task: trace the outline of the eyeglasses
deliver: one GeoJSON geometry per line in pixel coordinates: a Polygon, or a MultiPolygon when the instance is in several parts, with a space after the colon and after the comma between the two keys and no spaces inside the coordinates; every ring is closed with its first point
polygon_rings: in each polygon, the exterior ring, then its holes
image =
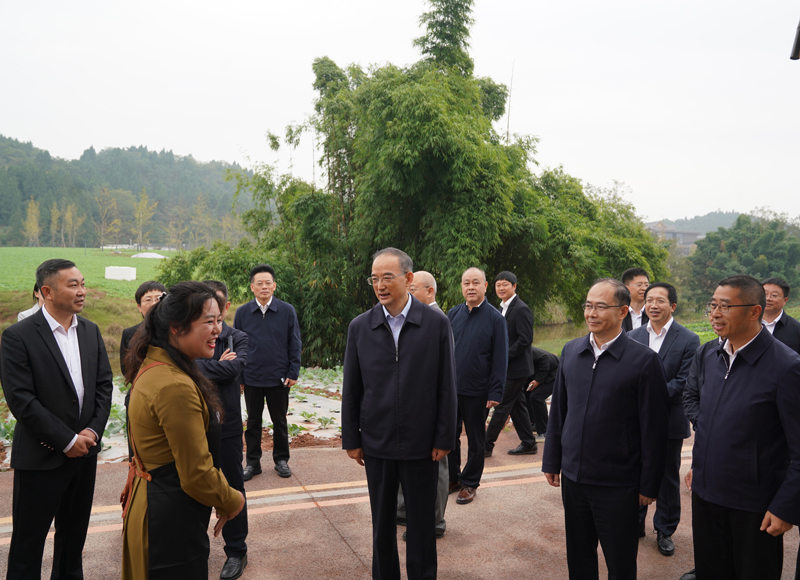
{"type": "Polygon", "coordinates": [[[662,298],[658,299],[649,299],[645,300],[645,304],[648,305],[668,306],[669,304],[668,300],[666,300],[662,298]]]}
{"type": "Polygon", "coordinates": [[[253,283],[254,286],[258,288],[265,287],[270,287],[275,283],[272,281],[258,281],[253,283]]]}
{"type": "Polygon", "coordinates": [[[628,284],[628,286],[632,286],[638,288],[647,287],[649,286],[649,282],[636,282],[638,283],[634,283],[628,284]]]}
{"type": "Polygon", "coordinates": [[[583,310],[586,312],[589,312],[593,310],[597,310],[600,314],[610,308],[615,308],[625,306],[621,304],[619,305],[594,304],[592,304],[587,302],[581,305],[583,310]]]}
{"type": "Polygon", "coordinates": [[[380,277],[375,276],[371,276],[366,278],[367,284],[370,286],[374,286],[381,282],[384,284],[388,284],[392,282],[396,278],[404,275],[405,274],[391,275],[386,274],[380,277]]]}
{"type": "Polygon", "coordinates": [[[734,305],[722,303],[716,303],[710,302],[706,304],[705,315],[710,316],[714,311],[718,309],[721,314],[727,314],[730,308],[741,307],[749,307],[758,305],[756,304],[736,304],[734,305]]]}

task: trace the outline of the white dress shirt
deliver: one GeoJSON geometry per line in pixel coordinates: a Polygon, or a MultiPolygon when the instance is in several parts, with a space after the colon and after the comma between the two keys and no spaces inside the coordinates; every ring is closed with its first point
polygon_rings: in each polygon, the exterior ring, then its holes
{"type": "Polygon", "coordinates": [[[632,327],[632,331],[642,326],[642,315],[644,311],[644,307],[642,307],[638,315],[633,308],[629,306],[629,311],[631,315],[632,327]]]}
{"type": "Polygon", "coordinates": [[[38,303],[31,308],[24,311],[18,313],[17,321],[20,321],[35,314],[41,307],[38,303]]]}
{"type": "Polygon", "coordinates": [[[778,316],[771,322],[766,322],[762,317],[762,323],[764,327],[766,327],[770,334],[774,334],[774,330],[778,321],[780,320],[783,314],[783,308],[778,316]]]}
{"type": "Polygon", "coordinates": [[[407,302],[401,313],[395,317],[391,316],[385,306],[382,306],[384,313],[392,333],[396,348],[398,347],[399,335],[408,313],[411,303],[411,298],[409,294],[407,302]]]}
{"type": "Polygon", "coordinates": [[[502,314],[503,317],[505,317],[509,306],[511,302],[515,299],[517,295],[515,293],[513,296],[506,301],[501,302],[502,314]]]}
{"type": "Polygon", "coordinates": [[[608,349],[621,335],[622,331],[620,329],[620,332],[615,338],[599,347],[597,345],[594,334],[590,332],[590,343],[593,349],[594,354],[596,361],[600,355],[608,349]]]}
{"type": "MultiPolygon", "coordinates": [[[[42,309],[44,316],[48,323],[55,338],[68,369],[76,392],[79,408],[79,414],[82,409],[84,396],[84,386],[82,374],[80,352],[77,331],[78,322],[77,316],[73,313],[72,321],[67,331],[65,331],[61,324],[52,317],[44,306],[42,309]]],[[[77,433],[63,451],[65,453],[70,450],[77,439],[77,433]]]]}
{"type": "MultiPolygon", "coordinates": [[[[731,344],[729,340],[725,340],[724,344],[723,349],[729,356],[728,372],[729,372],[736,357],[741,351],[752,343],[758,336],[757,333],[750,341],[735,351],[733,351],[731,344]]],[[[726,376],[727,379],[727,373],[726,376]]]]}
{"type": "Polygon", "coordinates": [[[654,352],[658,353],[671,326],[674,320],[674,319],[671,315],[670,318],[666,324],[662,327],[661,332],[657,334],[652,325],[652,321],[649,321],[646,328],[649,335],[649,346],[654,352]]]}
{"type": "Polygon", "coordinates": [[[271,303],[274,296],[271,296],[267,303],[263,305],[257,300],[256,301],[259,307],[262,312],[262,315],[265,315],[267,310],[269,307],[271,303]]]}

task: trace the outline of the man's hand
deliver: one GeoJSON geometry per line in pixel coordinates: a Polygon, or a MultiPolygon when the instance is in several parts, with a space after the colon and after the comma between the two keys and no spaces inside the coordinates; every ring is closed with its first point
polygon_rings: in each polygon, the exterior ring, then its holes
{"type": "Polygon", "coordinates": [[[648,506],[655,502],[655,498],[649,498],[639,494],[639,505],[642,506],[648,506]]]}
{"type": "Polygon", "coordinates": [[[231,351],[230,349],[226,349],[221,355],[219,360],[222,361],[235,360],[237,357],[236,353],[231,351]]]}
{"type": "Polygon", "coordinates": [[[241,492],[237,490],[240,496],[241,500],[239,506],[235,511],[231,513],[226,516],[221,516],[218,510],[216,510],[217,521],[214,527],[214,537],[218,537],[224,525],[229,521],[236,517],[243,509],[245,505],[245,500],[244,496],[241,492]]]}
{"type": "Polygon", "coordinates": [[[289,388],[293,386],[297,383],[297,380],[295,380],[287,378],[285,381],[285,386],[289,388]]]}
{"type": "Polygon", "coordinates": [[[692,488],[693,475],[693,471],[691,468],[684,479],[687,488],[690,492],[692,488]]]}
{"type": "Polygon", "coordinates": [[[760,528],[761,531],[765,531],[773,536],[779,536],[789,531],[794,525],[779,518],[767,510],[760,528]]]}
{"type": "Polygon", "coordinates": [[[351,449],[345,450],[350,458],[356,460],[357,463],[362,466],[364,465],[363,458],[363,448],[359,448],[355,449],[351,449]]]}
{"type": "Polygon", "coordinates": [[[560,478],[559,474],[544,473],[545,476],[547,481],[551,486],[555,487],[559,487],[560,485],[560,478]]]}
{"type": "Polygon", "coordinates": [[[499,405],[499,402],[490,400],[488,402],[487,400],[486,408],[489,409],[498,405],[499,405]]]}
{"type": "Polygon", "coordinates": [[[82,457],[88,454],[90,448],[96,445],[94,433],[88,430],[84,430],[80,433],[79,433],[75,442],[71,448],[65,453],[67,457],[74,458],[82,457]],[[88,437],[86,434],[88,432],[88,437]]]}
{"type": "Polygon", "coordinates": [[[433,448],[432,453],[432,460],[435,461],[439,461],[445,457],[449,452],[448,450],[444,450],[435,448],[433,448]]]}
{"type": "Polygon", "coordinates": [[[527,391],[531,391],[539,386],[541,383],[535,380],[532,380],[527,388],[527,391]]]}

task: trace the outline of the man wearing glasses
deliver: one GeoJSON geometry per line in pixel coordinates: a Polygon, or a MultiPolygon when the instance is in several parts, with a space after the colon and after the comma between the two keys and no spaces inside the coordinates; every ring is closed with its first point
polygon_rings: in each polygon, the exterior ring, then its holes
{"type": "Polygon", "coordinates": [[[573,580],[598,579],[597,542],[601,543],[610,579],[635,579],[638,544],[638,506],[651,504],[657,496],[665,468],[670,402],[664,372],[657,353],[630,338],[621,328],[631,299],[629,291],[618,279],[599,279],[589,291],[583,310],[590,335],[568,342],[563,350],[554,389],[542,469],[549,484],[561,488],[564,511],[569,577],[573,580]]]}
{"type": "Polygon", "coordinates": [[[248,359],[242,375],[247,416],[245,435],[246,448],[246,466],[243,472],[243,481],[249,481],[254,476],[262,473],[260,462],[262,454],[262,421],[265,399],[273,426],[273,454],[274,468],[281,478],[291,477],[287,415],[290,388],[297,382],[301,361],[301,340],[298,320],[293,306],[274,297],[276,282],[274,269],[270,265],[262,264],[252,268],[250,275],[250,286],[255,298],[237,309],[234,319],[234,328],[245,332],[248,337],[248,359]]]}
{"type": "Polygon", "coordinates": [[[437,575],[435,508],[439,463],[453,448],[456,412],[455,371],[452,335],[447,317],[409,295],[408,288],[414,279],[412,259],[396,248],[387,248],[375,254],[368,282],[373,288],[379,303],[353,320],[348,329],[342,395],[342,445],[350,458],[365,467],[372,515],[373,541],[372,578],[376,580],[400,579],[396,521],[398,486],[403,484],[407,529],[407,550],[406,565],[408,578],[434,580],[437,575]]]}
{"type": "Polygon", "coordinates": [[[697,578],[743,578],[780,579],[783,566],[783,534],[800,522],[800,356],[772,336],[761,322],[767,299],[762,284],[754,277],[738,275],[721,280],[707,308],[714,332],[724,340],[723,346],[707,350],[704,360],[702,388],[697,393],[699,400],[692,468],[685,481],[692,492],[693,543],[697,578]]]}

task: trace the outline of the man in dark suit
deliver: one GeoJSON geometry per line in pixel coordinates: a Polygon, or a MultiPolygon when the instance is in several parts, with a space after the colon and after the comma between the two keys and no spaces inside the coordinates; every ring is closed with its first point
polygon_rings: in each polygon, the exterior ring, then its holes
{"type": "Polygon", "coordinates": [[[369,280],[380,303],[356,318],[349,325],[345,357],[342,396],[342,444],[349,457],[365,466],[372,514],[373,538],[372,577],[376,580],[400,579],[400,571],[396,537],[397,486],[402,483],[405,498],[407,525],[407,576],[413,579],[434,580],[437,575],[435,524],[435,503],[439,461],[454,448],[456,425],[456,393],[453,337],[447,317],[410,296],[407,290],[413,279],[413,263],[407,254],[393,247],[375,253],[369,280]]]}
{"type": "MultiPolygon", "coordinates": [[[[243,449],[240,378],[247,361],[248,337],[244,332],[232,328],[223,321],[231,305],[226,284],[218,281],[208,280],[204,283],[210,286],[226,304],[220,315],[221,331],[217,339],[213,357],[194,360],[202,373],[216,384],[225,413],[225,417],[221,427],[221,441],[220,468],[231,486],[245,495],[242,461],[243,449]]],[[[225,543],[224,550],[227,558],[220,575],[220,580],[234,580],[242,575],[244,569],[247,565],[247,550],[246,539],[248,532],[247,508],[246,503],[241,512],[222,527],[222,535],[225,543]]]]}
{"type": "Polygon", "coordinates": [[[636,578],[638,511],[640,505],[649,505],[657,495],[665,468],[669,410],[669,396],[661,363],[656,353],[628,337],[621,327],[630,299],[629,291],[620,281],[607,278],[596,281],[588,293],[583,312],[590,331],[589,336],[569,341],[563,350],[555,386],[542,467],[548,483],[557,487],[561,485],[564,508],[569,575],[572,580],[598,579],[597,542],[601,544],[608,569],[608,577],[619,580],[636,578]]]}
{"type": "Polygon", "coordinates": [[[270,265],[262,264],[252,268],[250,275],[250,286],[255,298],[237,309],[234,320],[234,328],[245,332],[248,337],[249,361],[243,372],[245,401],[248,416],[245,437],[247,448],[244,481],[248,481],[255,475],[261,474],[263,412],[265,399],[273,426],[273,454],[274,468],[280,477],[287,478],[293,474],[288,464],[290,456],[287,414],[290,388],[297,382],[300,370],[302,345],[299,324],[294,306],[273,296],[277,286],[274,269],[270,265]]]}
{"type": "MultiPolygon", "coordinates": [[[[645,310],[649,320],[647,325],[633,331],[629,335],[631,339],[648,346],[659,355],[663,366],[670,398],[670,415],[665,476],[661,482],[653,521],[657,536],[657,549],[665,556],[673,556],[675,548],[672,537],[680,521],[681,508],[680,489],[680,469],[683,440],[691,435],[689,423],[683,411],[683,393],[687,377],[696,351],[700,345],[698,336],[675,321],[672,315],[677,306],[677,291],[671,284],[656,282],[648,287],[645,294],[645,310]]],[[[639,510],[639,536],[644,537],[647,506],[641,506],[639,510]]]]}
{"type": "Polygon", "coordinates": [[[800,322],[787,314],[784,310],[784,306],[788,302],[790,289],[789,285],[783,278],[773,277],[762,281],[766,296],[766,305],[763,316],[762,323],[773,336],[794,351],[800,354],[800,322]]]}
{"type": "Polygon", "coordinates": [[[637,267],[627,269],[622,275],[621,279],[623,284],[628,288],[631,298],[631,303],[628,310],[628,314],[623,321],[622,327],[627,333],[647,324],[648,318],[644,308],[644,297],[646,288],[649,286],[649,276],[646,270],[637,267]]]}
{"type": "Polygon", "coordinates": [[[546,403],[547,398],[552,395],[559,364],[559,358],[554,354],[539,348],[531,346],[531,351],[533,359],[534,371],[533,375],[528,378],[529,384],[526,391],[527,404],[532,425],[536,427],[537,439],[545,439],[548,423],[548,411],[546,403]]]}
{"type": "MultiPolygon", "coordinates": [[[[163,284],[155,281],[146,281],[139,286],[135,293],[135,299],[137,304],[137,308],[143,318],[149,310],[160,298],[163,292],[167,290],[163,284]]],[[[119,351],[121,372],[125,376],[125,357],[128,351],[131,339],[142,323],[139,323],[131,327],[124,329],[122,333],[121,342],[119,351]]],[[[125,404],[127,409],[129,393],[125,397],[125,404]]]]}
{"type": "Polygon", "coordinates": [[[533,338],[533,318],[531,310],[516,293],[517,280],[513,272],[503,271],[495,277],[495,290],[501,301],[501,314],[506,318],[508,337],[508,366],[502,400],[494,409],[493,414],[486,432],[485,456],[490,457],[497,439],[507,420],[510,415],[520,441],[517,447],[507,452],[512,455],[535,454],[538,450],[536,440],[532,432],[531,423],[526,403],[525,392],[529,383],[528,378],[534,371],[532,355],[530,348],[533,338]]]}
{"type": "Polygon", "coordinates": [[[779,579],[783,568],[783,534],[800,520],[800,356],[772,336],[760,323],[766,302],[764,288],[758,280],[749,276],[733,276],[720,281],[707,309],[715,332],[725,341],[721,347],[709,349],[705,356],[691,472],[686,481],[692,492],[692,509],[696,578],[742,578],[779,579]]]}
{"type": "Polygon", "coordinates": [[[109,416],[112,391],[112,371],[98,326],[76,315],[83,309],[86,292],[83,276],[72,261],[53,259],[42,263],[37,270],[37,282],[45,300],[43,308],[30,317],[7,328],[3,333],[0,348],[0,371],[2,386],[9,409],[17,420],[12,447],[11,465],[14,470],[12,514],[14,523],[9,554],[7,577],[15,580],[40,579],[45,538],[55,517],[55,534],[52,579],[83,579],[82,554],[90,518],[95,482],[97,455],[102,448],[101,438],[109,416]]]}

